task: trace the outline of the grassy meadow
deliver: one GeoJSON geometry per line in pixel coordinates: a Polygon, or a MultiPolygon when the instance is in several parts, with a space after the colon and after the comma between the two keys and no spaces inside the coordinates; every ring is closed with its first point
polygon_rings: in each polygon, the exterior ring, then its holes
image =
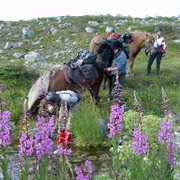
{"type": "MultiPolygon", "coordinates": [[[[13,53],[18,52],[26,53],[34,50],[38,50],[47,58],[47,62],[51,64],[60,64],[63,60],[68,60],[76,56],[78,48],[83,48],[88,49],[90,41],[95,34],[89,34],[84,31],[88,21],[96,21],[100,24],[96,28],[96,33],[104,33],[106,26],[114,26],[115,21],[127,19],[125,26],[115,26],[116,30],[120,33],[126,31],[130,27],[134,30],[146,30],[152,33],[155,25],[151,25],[143,26],[133,21],[133,18],[129,17],[96,16],[72,17],[68,16],[62,19],[62,23],[72,23],[72,27],[65,29],[61,29],[59,35],[53,35],[48,33],[48,27],[57,25],[57,20],[54,18],[45,19],[45,18],[32,21],[33,22],[24,21],[16,22],[12,22],[9,31],[14,33],[21,34],[20,28],[26,26],[27,24],[31,24],[31,29],[35,32],[35,36],[27,42],[24,43],[23,47],[14,48],[9,50],[4,50],[3,56],[0,59],[0,78],[1,98],[4,103],[6,109],[11,110],[11,120],[16,130],[17,138],[21,127],[23,108],[23,102],[32,84],[40,74],[41,69],[33,69],[25,65],[23,59],[16,59],[13,57],[13,53]],[[51,55],[58,50],[71,49],[70,53],[65,55],[59,59],[54,59],[51,55]],[[60,44],[55,43],[55,40],[59,38],[60,35],[63,39],[68,36],[70,40],[70,45],[67,47],[63,42],[60,44]],[[36,46],[30,45],[42,36],[41,44],[36,46]],[[40,28],[36,25],[39,22],[43,22],[44,29],[40,28]],[[102,23],[107,22],[106,25],[102,23]],[[71,43],[75,41],[76,43],[71,43]]],[[[136,89],[138,99],[142,106],[145,115],[155,115],[159,117],[162,115],[161,105],[162,97],[161,90],[163,86],[169,99],[170,106],[177,114],[180,110],[180,52],[179,54],[180,44],[172,43],[172,39],[178,36],[178,32],[169,25],[163,25],[164,31],[164,35],[167,41],[167,52],[166,56],[162,58],[161,64],[160,77],[155,76],[155,61],[152,67],[152,71],[150,76],[146,76],[146,69],[148,58],[144,54],[143,49],[137,57],[135,61],[133,72],[134,76],[127,77],[127,82],[123,92],[123,97],[129,110],[133,110],[133,93],[136,89]]],[[[110,105],[108,98],[108,90],[104,90],[100,89],[101,102],[97,105],[95,105],[90,97],[88,92],[84,94],[79,111],[75,116],[73,120],[73,130],[75,141],[79,143],[95,144],[99,144],[105,141],[106,138],[102,137],[99,129],[98,122],[101,117],[107,123],[109,119],[110,105]]],[[[17,41],[8,36],[6,31],[1,33],[1,38],[2,40],[0,45],[1,49],[7,40],[17,41]]],[[[173,22],[174,18],[165,18],[157,17],[155,21],[162,21],[173,22]]]]}

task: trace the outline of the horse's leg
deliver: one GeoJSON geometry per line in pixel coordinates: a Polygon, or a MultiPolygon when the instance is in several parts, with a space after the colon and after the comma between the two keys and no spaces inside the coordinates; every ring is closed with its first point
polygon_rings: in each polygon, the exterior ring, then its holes
{"type": "Polygon", "coordinates": [[[31,109],[31,113],[34,115],[36,115],[38,112],[39,111],[40,99],[38,99],[34,105],[35,106],[31,109]]]}
{"type": "Polygon", "coordinates": [[[30,110],[26,107],[24,107],[24,110],[23,114],[24,118],[31,119],[31,117],[35,116],[38,112],[39,111],[40,99],[37,99],[36,102],[35,101],[31,109],[30,110]]]}
{"type": "Polygon", "coordinates": [[[106,74],[103,81],[103,90],[107,89],[106,88],[106,86],[108,79],[109,79],[107,74],[106,74]]]}
{"type": "Polygon", "coordinates": [[[113,80],[113,76],[109,76],[108,79],[109,77],[109,96],[110,100],[111,98],[112,94],[111,96],[112,92],[113,80]]]}
{"type": "Polygon", "coordinates": [[[133,59],[131,55],[129,57],[128,68],[127,75],[130,75],[132,72],[133,63],[133,59]]]}
{"type": "Polygon", "coordinates": [[[100,99],[98,93],[96,89],[96,87],[92,86],[90,87],[88,87],[88,89],[93,99],[93,101],[94,99],[96,103],[99,102],[100,99]]]}
{"type": "Polygon", "coordinates": [[[98,83],[94,84],[93,86],[89,87],[89,90],[93,98],[96,102],[96,103],[100,101],[99,93],[100,85],[102,84],[96,84],[98,83]]]}
{"type": "Polygon", "coordinates": [[[135,57],[130,56],[129,59],[128,67],[128,71],[127,74],[129,75],[133,75],[132,72],[133,67],[134,63],[135,57]]]}
{"type": "Polygon", "coordinates": [[[99,90],[103,80],[104,76],[104,75],[103,71],[96,70],[98,71],[96,72],[97,78],[95,80],[94,84],[93,84],[88,88],[93,98],[94,100],[95,98],[96,103],[99,102],[100,98],[99,97],[99,90]]]}
{"type": "Polygon", "coordinates": [[[130,43],[129,47],[130,47],[129,61],[128,64],[128,70],[127,74],[130,75],[132,75],[132,71],[134,63],[134,61],[136,57],[139,53],[142,48],[143,47],[138,47],[140,46],[134,43],[130,43]]]}

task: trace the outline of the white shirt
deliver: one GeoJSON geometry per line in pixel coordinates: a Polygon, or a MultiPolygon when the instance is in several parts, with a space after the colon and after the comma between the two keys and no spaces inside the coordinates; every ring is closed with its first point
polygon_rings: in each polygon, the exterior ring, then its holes
{"type": "Polygon", "coordinates": [[[78,99],[79,101],[77,94],[75,92],[68,90],[64,91],[58,91],[55,93],[59,95],[61,101],[59,102],[62,104],[66,104],[70,106],[72,106],[77,103],[78,99]]]}
{"type": "Polygon", "coordinates": [[[158,46],[162,46],[163,44],[164,48],[166,48],[165,39],[162,37],[156,37],[156,39],[154,43],[154,47],[157,48],[158,46]]]}

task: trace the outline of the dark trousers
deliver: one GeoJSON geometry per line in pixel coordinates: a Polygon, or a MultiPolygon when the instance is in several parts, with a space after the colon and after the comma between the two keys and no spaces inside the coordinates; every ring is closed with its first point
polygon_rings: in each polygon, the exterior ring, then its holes
{"type": "MultiPolygon", "coordinates": [[[[114,76],[110,76],[109,90],[110,100],[113,100],[115,98],[116,94],[115,93],[115,89],[116,75],[112,75],[114,76]]],[[[120,75],[119,76],[119,83],[123,88],[125,84],[126,75],[124,74],[120,75]]]]}
{"type": "Polygon", "coordinates": [[[161,60],[162,56],[162,53],[154,53],[156,54],[151,54],[148,61],[147,70],[148,75],[151,71],[151,67],[156,57],[156,75],[159,75],[160,67],[161,60]]]}

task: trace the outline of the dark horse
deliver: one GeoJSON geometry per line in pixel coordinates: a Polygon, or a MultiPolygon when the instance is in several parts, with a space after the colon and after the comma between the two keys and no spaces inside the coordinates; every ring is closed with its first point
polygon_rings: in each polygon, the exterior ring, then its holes
{"type": "Polygon", "coordinates": [[[44,72],[35,82],[32,86],[30,90],[24,103],[24,111],[27,112],[27,111],[31,114],[36,114],[38,110],[41,98],[40,98],[43,93],[50,91],[70,90],[77,91],[81,91],[85,89],[85,88],[89,90],[93,98],[97,101],[98,101],[99,97],[98,95],[101,84],[104,77],[104,69],[110,66],[111,66],[112,61],[113,57],[113,51],[110,46],[106,43],[102,42],[99,46],[96,52],[96,56],[95,71],[95,78],[93,79],[89,82],[81,82],[77,84],[73,84],[68,80],[67,71],[67,65],[63,64],[57,67],[54,67],[49,70],[44,72]]]}
{"type": "MultiPolygon", "coordinates": [[[[132,73],[132,72],[134,61],[136,57],[144,46],[146,48],[146,52],[152,47],[154,43],[155,37],[154,35],[148,32],[144,31],[135,31],[133,32],[132,33],[132,42],[128,44],[130,50],[129,59],[128,74],[131,75],[132,73]]],[[[91,41],[89,48],[90,51],[96,54],[97,48],[98,50],[99,45],[102,41],[102,37],[103,38],[108,36],[105,34],[102,34],[95,36],[91,41]]]]}

